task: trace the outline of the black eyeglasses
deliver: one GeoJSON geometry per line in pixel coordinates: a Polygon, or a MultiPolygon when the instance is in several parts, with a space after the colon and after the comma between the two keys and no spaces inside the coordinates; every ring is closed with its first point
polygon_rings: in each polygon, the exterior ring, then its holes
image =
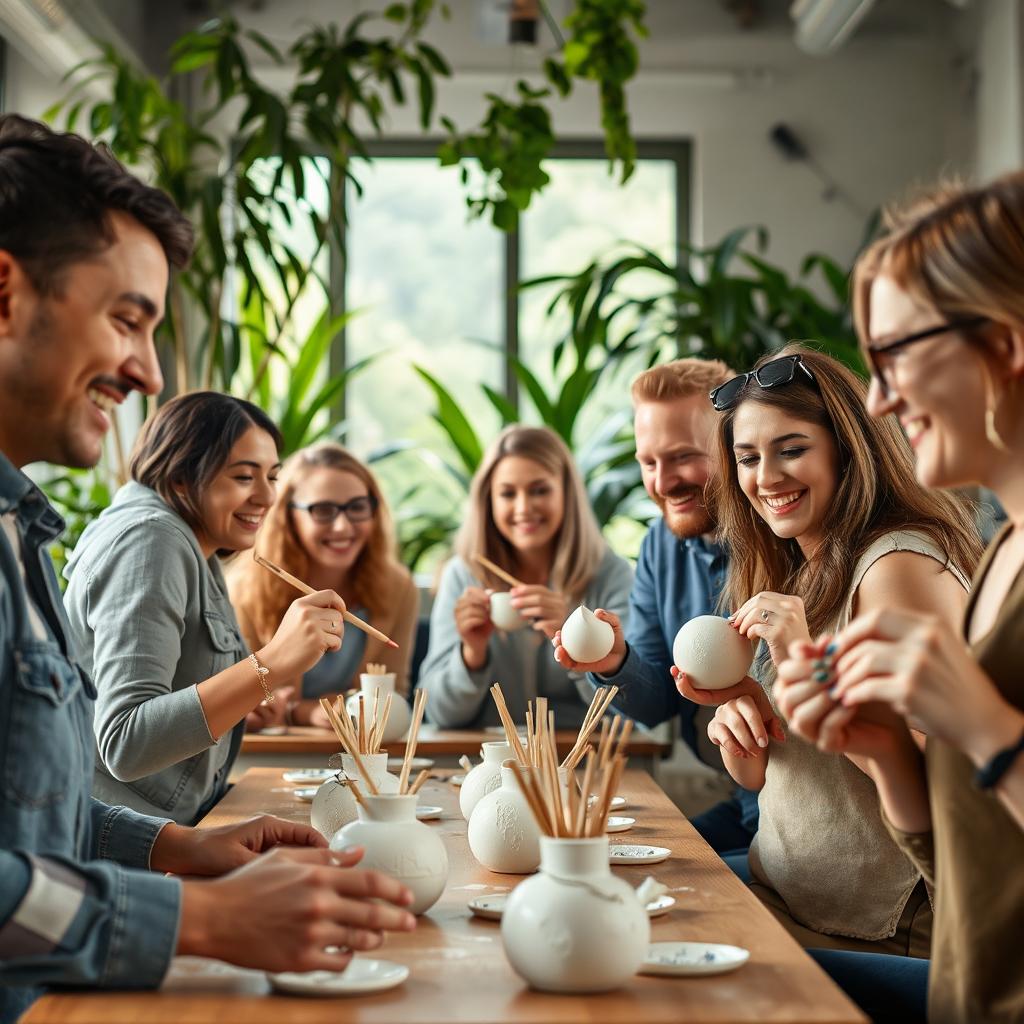
{"type": "Polygon", "coordinates": [[[890,384],[886,377],[884,357],[889,354],[921,341],[952,331],[974,329],[988,322],[988,317],[976,316],[949,321],[911,334],[902,338],[877,346],[866,346],[866,353],[871,366],[872,374],[879,383],[883,396],[888,397],[890,392],[890,384]]]}
{"type": "Polygon", "coordinates": [[[295,509],[307,511],[315,522],[322,524],[333,524],[339,515],[344,514],[349,521],[353,523],[365,521],[372,518],[378,506],[378,500],[372,495],[366,495],[352,499],[345,503],[339,503],[328,501],[320,501],[306,504],[297,502],[290,502],[289,507],[295,509]]]}
{"type": "Polygon", "coordinates": [[[772,360],[755,370],[732,378],[710,392],[710,400],[717,411],[725,411],[735,405],[750,379],[762,388],[766,390],[792,383],[796,375],[798,368],[812,383],[817,384],[814,375],[804,363],[800,354],[794,354],[772,360]]]}

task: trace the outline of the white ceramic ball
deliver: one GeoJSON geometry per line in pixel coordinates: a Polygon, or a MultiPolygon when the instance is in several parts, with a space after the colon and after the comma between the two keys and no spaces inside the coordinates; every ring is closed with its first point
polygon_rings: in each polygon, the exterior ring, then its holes
{"type": "Polygon", "coordinates": [[[722,689],[736,684],[748,673],[752,660],[752,647],[750,642],[739,634],[724,618],[712,615],[702,615],[689,620],[678,631],[673,644],[673,659],[676,666],[689,677],[693,687],[701,689],[722,689]]]}
{"type": "Polygon", "coordinates": [[[597,618],[595,614],[582,604],[570,614],[561,628],[561,645],[576,663],[587,664],[599,661],[608,655],[614,643],[614,631],[610,624],[597,618]]]}

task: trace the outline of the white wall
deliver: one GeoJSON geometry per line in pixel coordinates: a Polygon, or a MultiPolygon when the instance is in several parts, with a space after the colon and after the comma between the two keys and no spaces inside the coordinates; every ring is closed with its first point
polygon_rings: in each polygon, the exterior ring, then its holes
{"type": "Polygon", "coordinates": [[[1024,165],[1024,104],[1022,100],[1022,41],[1024,37],[1020,0],[981,0],[977,17],[974,59],[977,110],[974,170],[978,179],[982,181],[1024,165]]]}

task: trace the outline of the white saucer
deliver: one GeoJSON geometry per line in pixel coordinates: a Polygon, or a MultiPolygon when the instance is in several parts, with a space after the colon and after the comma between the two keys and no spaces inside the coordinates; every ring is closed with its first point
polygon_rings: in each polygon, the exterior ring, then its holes
{"type": "Polygon", "coordinates": [[[276,726],[268,726],[258,730],[258,735],[269,736],[273,736],[286,735],[288,732],[288,727],[285,725],[280,725],[276,726]]]}
{"type": "Polygon", "coordinates": [[[748,950],[737,946],[692,942],[661,942],[650,944],[646,955],[637,973],[653,975],[669,975],[673,976],[718,974],[734,970],[746,963],[750,955],[748,950]]]}
{"type": "Polygon", "coordinates": [[[295,798],[303,802],[312,803],[319,788],[320,787],[298,787],[293,790],[291,795],[295,798]]]}
{"type": "Polygon", "coordinates": [[[622,832],[627,831],[636,823],[636,819],[632,817],[609,816],[606,822],[606,833],[622,832]]]}
{"type": "Polygon", "coordinates": [[[417,806],[416,811],[416,817],[420,820],[433,820],[440,819],[443,812],[443,808],[439,806],[417,806]]]}
{"type": "Polygon", "coordinates": [[[360,994],[385,990],[397,986],[406,980],[410,972],[408,966],[384,960],[366,959],[355,957],[344,971],[338,972],[323,970],[307,972],[290,972],[267,975],[274,989],[293,994],[333,997],[360,994]]]}
{"type": "Polygon", "coordinates": [[[671,855],[671,851],[667,848],[644,845],[626,844],[610,844],[609,853],[610,862],[614,864],[627,864],[656,863],[666,860],[671,855]]]}
{"type": "Polygon", "coordinates": [[[285,781],[295,784],[306,785],[319,784],[338,774],[338,770],[329,768],[304,768],[285,771],[282,776],[285,781]]]}
{"type": "Polygon", "coordinates": [[[661,916],[666,913],[675,905],[676,901],[674,897],[665,894],[654,899],[646,905],[648,916],[652,918],[661,916]]]}
{"type": "Polygon", "coordinates": [[[507,892],[493,895],[478,896],[468,901],[468,906],[474,915],[487,920],[500,921],[508,898],[507,892]]]}
{"type": "MultiPolygon", "coordinates": [[[[435,763],[432,759],[414,756],[411,761],[410,772],[416,772],[433,767],[435,763]]],[[[387,761],[387,768],[389,772],[400,772],[403,765],[403,759],[400,757],[389,757],[387,761]]]]}
{"type": "Polygon", "coordinates": [[[454,774],[447,779],[453,786],[459,787],[462,785],[466,777],[465,772],[460,774],[454,774]]]}
{"type": "MultiPolygon", "coordinates": [[[[479,896],[468,901],[468,906],[474,915],[489,920],[501,920],[502,915],[508,898],[508,894],[503,893],[493,895],[479,896]]],[[[666,913],[676,902],[672,896],[664,895],[647,904],[646,909],[649,917],[656,917],[666,913]]]]}
{"type": "MultiPolygon", "coordinates": [[[[627,798],[621,795],[616,795],[611,799],[609,806],[609,811],[617,811],[622,809],[628,805],[628,801],[627,798]]],[[[588,801],[588,805],[593,805],[597,799],[596,795],[592,795],[588,801]]]]}

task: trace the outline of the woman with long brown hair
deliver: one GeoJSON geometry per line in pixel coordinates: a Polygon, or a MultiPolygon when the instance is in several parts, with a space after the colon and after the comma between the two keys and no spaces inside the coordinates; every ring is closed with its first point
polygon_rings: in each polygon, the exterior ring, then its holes
{"type": "MultiPolygon", "coordinates": [[[[348,608],[396,641],[397,650],[358,630],[348,630],[342,648],[327,655],[301,677],[277,681],[286,690],[278,704],[288,710],[294,723],[329,726],[318,700],[350,688],[369,663],[383,664],[395,676],[396,692],[407,695],[410,657],[418,607],[418,592],[409,572],[398,562],[394,529],[388,507],[374,475],[361,461],[336,442],[321,442],[295,452],[284,465],[278,479],[277,498],[268,513],[258,543],[260,553],[317,589],[330,588],[342,596],[348,608]]],[[[228,570],[229,589],[243,635],[253,645],[273,634],[295,594],[292,587],[244,554],[228,570]]],[[[257,727],[274,723],[282,715],[272,706],[258,710],[250,724],[257,727]]]]}
{"type": "MultiPolygon", "coordinates": [[[[867,404],[871,416],[902,425],[913,445],[917,480],[933,489],[980,485],[991,488],[1007,513],[1007,524],[991,542],[975,578],[961,625],[893,608],[877,609],[816,646],[796,646],[780,668],[780,705],[798,732],[825,750],[864,759],[894,838],[935,886],[935,921],[930,978],[919,972],[893,992],[902,1002],[921,1004],[926,986],[928,1020],[950,1024],[1024,1020],[1024,977],[1019,941],[1024,930],[1024,688],[1020,666],[1024,637],[1024,241],[1024,173],[1017,172],[978,188],[944,188],[889,218],[889,231],[863,254],[855,267],[853,296],[856,327],[873,371],[867,404]],[[929,733],[924,755],[900,742],[906,719],[929,733]],[[824,698],[809,676],[816,671],[828,672],[832,688],[824,698]],[[877,708],[893,716],[880,727],[877,708]]],[[[831,955],[826,966],[875,1016],[879,983],[891,974],[889,959],[831,955]]],[[[910,1014],[894,1011],[886,1019],[911,1020],[910,1014]]]]}
{"type": "Polygon", "coordinates": [[[919,872],[892,841],[881,820],[873,784],[854,759],[833,759],[784,731],[769,696],[775,669],[792,643],[842,626],[854,615],[878,607],[911,607],[954,622],[965,604],[967,579],[977,560],[981,545],[967,505],[951,497],[930,494],[914,480],[910,448],[894,424],[870,420],[863,407],[866,385],[855,373],[829,357],[794,343],[711,392],[714,406],[722,413],[718,435],[719,476],[714,498],[721,535],[732,555],[723,599],[734,611],[729,620],[742,636],[766,641],[753,679],[726,691],[694,693],[683,676],[680,691],[719,706],[708,731],[737,783],[759,792],[760,822],[749,856],[753,890],[804,946],[873,950],[927,957],[931,913],[919,872]]]}
{"type": "Polygon", "coordinates": [[[566,444],[548,428],[513,425],[504,429],[488,449],[471,483],[467,514],[456,541],[455,555],[444,568],[432,611],[429,648],[421,671],[420,685],[429,691],[431,720],[448,727],[477,727],[500,722],[487,688],[500,680],[511,714],[521,722],[529,699],[547,697],[559,727],[575,728],[582,722],[593,692],[582,673],[567,671],[552,660],[548,643],[577,603],[625,616],[632,582],[632,567],[608,548],[592,512],[582,479],[566,444]],[[475,560],[480,554],[523,583],[510,589],[510,603],[519,616],[521,628],[511,631],[494,626],[489,591],[508,591],[509,585],[475,560]]]}

